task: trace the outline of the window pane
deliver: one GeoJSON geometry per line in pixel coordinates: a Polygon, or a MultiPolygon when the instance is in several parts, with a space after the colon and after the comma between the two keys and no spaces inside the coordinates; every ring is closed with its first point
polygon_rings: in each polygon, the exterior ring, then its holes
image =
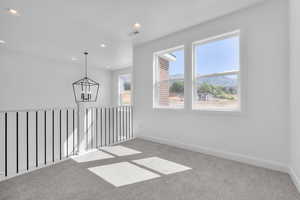
{"type": "Polygon", "coordinates": [[[155,100],[155,106],[164,107],[184,107],[184,49],[179,49],[170,52],[170,51],[157,54],[156,59],[156,75],[155,80],[156,78],[155,89],[156,93],[155,100]]]}
{"type": "Polygon", "coordinates": [[[129,74],[125,74],[127,75],[120,75],[119,78],[119,104],[122,105],[127,105],[131,104],[131,75],[129,74]]]}
{"type": "Polygon", "coordinates": [[[210,42],[204,44],[196,45],[195,51],[196,55],[196,70],[198,75],[202,75],[223,72],[235,70],[239,70],[239,36],[234,36],[236,37],[232,37],[222,40],[217,40],[210,42]]]}
{"type": "Polygon", "coordinates": [[[194,49],[195,61],[195,69],[194,96],[193,107],[194,109],[217,110],[237,110],[240,108],[239,89],[239,68],[240,70],[239,62],[239,36],[236,35],[225,39],[216,40],[202,44],[197,44],[194,49]]]}
{"type": "Polygon", "coordinates": [[[182,79],[179,79],[175,80],[171,80],[161,81],[157,86],[160,93],[159,104],[160,106],[179,107],[183,107],[184,105],[184,82],[182,79]]]}
{"type": "Polygon", "coordinates": [[[196,86],[194,106],[195,109],[215,109],[234,110],[239,107],[238,86],[237,88],[238,82],[238,75],[225,75],[223,76],[204,77],[202,78],[200,77],[197,79],[196,86]]]}

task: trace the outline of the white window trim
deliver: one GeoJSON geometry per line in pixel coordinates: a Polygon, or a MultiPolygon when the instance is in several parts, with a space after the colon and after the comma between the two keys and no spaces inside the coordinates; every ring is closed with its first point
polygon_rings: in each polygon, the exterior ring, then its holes
{"type": "Polygon", "coordinates": [[[240,30],[236,30],[234,31],[207,38],[202,40],[196,41],[192,43],[192,94],[191,98],[192,108],[193,111],[198,111],[206,113],[224,113],[241,114],[244,109],[243,110],[244,102],[243,104],[244,99],[243,96],[244,88],[242,87],[243,75],[242,58],[241,53],[242,55],[241,46],[242,48],[241,41],[241,32],[240,30]],[[222,40],[233,37],[238,35],[239,39],[239,51],[240,49],[239,56],[239,62],[238,85],[238,89],[239,105],[238,109],[233,109],[235,110],[229,109],[222,109],[210,108],[212,109],[206,108],[195,108],[194,105],[195,98],[194,100],[195,89],[196,75],[197,77],[196,70],[196,62],[195,49],[197,45],[201,45],[215,41],[222,40]]]}
{"type": "MultiPolygon", "coordinates": [[[[172,51],[183,49],[181,50],[185,51],[184,45],[178,45],[180,46],[173,47],[168,49],[157,51],[153,53],[153,83],[152,87],[153,91],[152,96],[153,97],[152,102],[152,108],[154,109],[173,110],[181,110],[185,109],[185,98],[183,106],[163,106],[159,105],[159,96],[158,92],[157,87],[156,88],[159,78],[159,71],[157,67],[158,61],[158,55],[165,53],[174,52],[172,51]]],[[[185,72],[185,61],[184,63],[184,74],[185,72]]],[[[184,60],[186,59],[184,53],[184,60]]],[[[185,82],[185,78],[183,79],[185,82]]],[[[183,76],[185,77],[185,75],[183,76]]]]}
{"type": "Polygon", "coordinates": [[[132,74],[130,73],[122,73],[118,75],[118,105],[121,106],[128,106],[132,105],[132,74]],[[121,89],[120,77],[124,76],[128,76],[129,74],[131,81],[131,103],[129,104],[121,104],[121,92],[120,87],[121,89]]]}

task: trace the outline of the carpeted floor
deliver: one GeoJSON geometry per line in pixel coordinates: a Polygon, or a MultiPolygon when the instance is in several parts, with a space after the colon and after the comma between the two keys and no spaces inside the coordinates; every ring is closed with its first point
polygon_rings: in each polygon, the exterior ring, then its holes
{"type": "Polygon", "coordinates": [[[52,199],[63,200],[140,200],[248,200],[300,200],[300,196],[288,175],[283,173],[247,165],[181,149],[151,142],[139,139],[135,139],[121,145],[137,150],[143,153],[131,155],[104,159],[102,160],[78,163],[73,160],[68,160],[61,163],[4,181],[0,183],[0,200],[7,200],[28,199],[33,200],[48,200],[52,199]],[[165,175],[152,171],[161,177],[120,187],[115,187],[104,180],[87,169],[88,168],[127,161],[133,164],[132,160],[141,159],[154,156],[165,159],[188,166],[193,169],[177,173],[165,175]]]}

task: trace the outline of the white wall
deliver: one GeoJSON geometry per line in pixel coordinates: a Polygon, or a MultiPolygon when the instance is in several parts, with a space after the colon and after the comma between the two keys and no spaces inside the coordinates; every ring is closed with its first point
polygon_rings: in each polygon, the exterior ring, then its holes
{"type": "Polygon", "coordinates": [[[112,88],[111,95],[111,99],[112,105],[117,106],[118,106],[118,92],[119,88],[118,85],[118,79],[120,75],[125,74],[131,74],[132,72],[132,68],[130,67],[126,68],[125,68],[112,71],[111,88],[112,88]]]}
{"type": "Polygon", "coordinates": [[[290,117],[291,123],[291,172],[295,182],[300,192],[300,126],[299,122],[300,116],[300,93],[299,88],[300,82],[299,78],[300,70],[300,59],[299,55],[300,51],[300,4],[299,0],[290,0],[290,101],[291,105],[290,109],[291,113],[290,117]]]}
{"type": "MultiPolygon", "coordinates": [[[[17,52],[11,52],[8,48],[2,47],[0,49],[0,97],[0,110],[17,109],[41,108],[48,107],[48,108],[55,107],[75,106],[72,84],[75,81],[83,77],[84,73],[84,66],[79,64],[61,63],[56,61],[24,54],[17,52]]],[[[105,105],[110,104],[111,90],[110,86],[111,80],[111,76],[110,71],[92,68],[89,68],[89,76],[100,83],[100,96],[98,104],[105,105]]]]}
{"type": "Polygon", "coordinates": [[[289,106],[288,79],[289,68],[288,55],[288,3],[284,0],[274,0],[219,18],[145,44],[139,45],[134,47],[133,69],[135,102],[134,107],[135,132],[137,135],[168,143],[174,144],[238,160],[281,170],[286,170],[289,154],[289,135],[288,110],[289,106]],[[191,74],[191,59],[186,59],[185,79],[186,81],[185,100],[188,106],[183,110],[152,109],[152,61],[154,52],[184,44],[186,57],[191,58],[191,42],[231,31],[241,29],[241,62],[243,70],[244,100],[245,108],[242,114],[219,113],[213,113],[197,111],[191,111],[191,83],[188,78],[191,74]]]}

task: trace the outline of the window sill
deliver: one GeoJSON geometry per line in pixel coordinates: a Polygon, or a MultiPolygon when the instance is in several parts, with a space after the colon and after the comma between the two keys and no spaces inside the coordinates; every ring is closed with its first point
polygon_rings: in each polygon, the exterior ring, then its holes
{"type": "Polygon", "coordinates": [[[156,107],[151,107],[155,110],[184,110],[184,107],[170,107],[158,106],[154,106],[156,107]]]}
{"type": "Polygon", "coordinates": [[[194,108],[190,111],[195,112],[200,114],[211,115],[209,114],[214,115],[228,115],[237,116],[241,116],[245,115],[245,112],[239,109],[240,110],[234,110],[218,109],[196,109],[194,108]]]}
{"type": "Polygon", "coordinates": [[[155,111],[169,111],[182,112],[199,115],[208,116],[214,115],[215,116],[243,116],[246,114],[244,110],[245,109],[234,110],[216,109],[201,109],[181,107],[172,107],[156,106],[154,107],[153,105],[152,109],[155,111]]]}

